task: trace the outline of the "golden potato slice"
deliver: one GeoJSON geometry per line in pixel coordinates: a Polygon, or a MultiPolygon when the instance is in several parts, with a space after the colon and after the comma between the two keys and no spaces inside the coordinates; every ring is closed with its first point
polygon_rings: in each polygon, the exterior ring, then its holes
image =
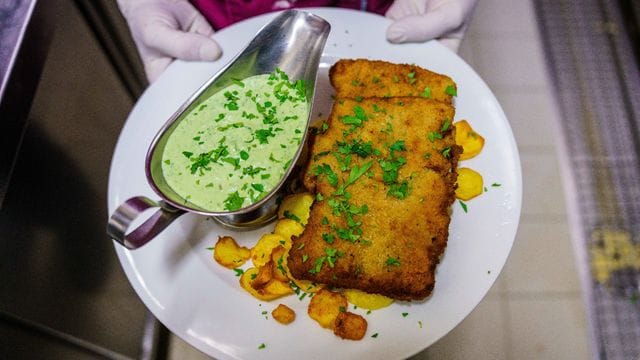
{"type": "Polygon", "coordinates": [[[232,269],[243,265],[250,257],[251,253],[249,249],[245,247],[240,247],[232,237],[225,236],[219,238],[214,247],[213,255],[216,262],[225,267],[232,269]]]}
{"type": "Polygon", "coordinates": [[[462,120],[454,123],[455,129],[455,140],[456,144],[462,146],[464,152],[460,155],[459,160],[464,160],[472,158],[480,153],[484,145],[484,138],[473,130],[470,125],[466,120],[462,120]]]}
{"type": "Polygon", "coordinates": [[[335,323],[334,334],[344,339],[353,340],[361,340],[364,336],[367,330],[367,321],[360,315],[349,312],[340,312],[336,318],[335,323]]]}
{"type": "Polygon", "coordinates": [[[292,236],[297,236],[301,235],[304,230],[304,226],[297,221],[290,219],[284,218],[286,219],[281,219],[277,221],[275,226],[274,233],[282,235],[290,244],[292,236]]]}
{"type": "Polygon", "coordinates": [[[301,280],[293,278],[293,276],[289,273],[288,275],[290,280],[298,287],[303,291],[309,293],[315,293],[324,288],[326,284],[318,284],[308,280],[301,280]]]}
{"type": "Polygon", "coordinates": [[[457,189],[455,190],[455,194],[456,198],[463,200],[469,200],[483,193],[483,179],[481,175],[477,172],[469,168],[457,168],[457,189]]]}
{"type": "Polygon", "coordinates": [[[293,291],[289,285],[280,281],[273,279],[266,284],[262,289],[255,289],[251,286],[251,282],[258,276],[259,269],[253,267],[244,271],[239,280],[241,287],[258,299],[268,301],[293,293],[293,291]]]}
{"type": "Polygon", "coordinates": [[[262,267],[258,268],[258,272],[254,279],[251,280],[251,287],[254,289],[259,290],[265,287],[273,278],[273,261],[270,261],[262,267]]]}
{"type": "Polygon", "coordinates": [[[288,282],[285,282],[273,279],[261,290],[265,290],[266,294],[275,295],[278,297],[289,295],[295,293],[291,287],[288,282]]]}
{"type": "MultiPolygon", "coordinates": [[[[287,240],[278,234],[265,234],[260,238],[258,242],[251,250],[251,257],[253,262],[256,267],[261,267],[271,260],[271,254],[274,249],[279,246],[283,246],[287,247],[287,240]]],[[[290,240],[288,246],[290,249],[290,240]]]]}
{"type": "Polygon", "coordinates": [[[388,297],[382,295],[376,294],[371,294],[355,289],[347,289],[342,292],[350,303],[358,307],[370,310],[375,310],[383,308],[388,306],[393,303],[394,300],[388,297]]]}
{"type": "Polygon", "coordinates": [[[288,273],[287,260],[287,256],[288,250],[281,246],[278,246],[272,253],[272,261],[270,261],[274,264],[273,273],[273,277],[278,280],[285,282],[289,282],[288,273]]]}
{"type": "Polygon", "coordinates": [[[282,324],[289,324],[295,320],[296,315],[294,310],[285,305],[279,304],[271,313],[274,319],[282,324]]]}
{"type": "Polygon", "coordinates": [[[348,303],[346,298],[342,294],[330,291],[326,289],[321,289],[311,299],[308,309],[308,313],[310,317],[319,323],[323,328],[335,329],[335,321],[339,313],[343,312],[347,309],[348,303]]]}
{"type": "Polygon", "coordinates": [[[306,225],[309,215],[311,206],[314,200],[314,196],[309,193],[300,193],[289,195],[284,198],[278,209],[278,219],[288,218],[298,221],[303,225],[306,225]]]}

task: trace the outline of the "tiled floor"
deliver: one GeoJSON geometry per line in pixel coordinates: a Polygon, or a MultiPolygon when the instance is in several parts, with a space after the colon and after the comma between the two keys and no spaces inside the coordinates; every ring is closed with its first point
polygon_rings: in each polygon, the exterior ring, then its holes
{"type": "MultiPolygon", "coordinates": [[[[460,53],[485,80],[499,99],[509,119],[519,147],[523,170],[524,195],[521,224],[511,256],[500,277],[488,295],[469,316],[449,334],[425,351],[417,355],[412,359],[586,359],[590,357],[585,314],[569,233],[552,128],[553,121],[560,121],[551,96],[551,86],[547,78],[533,7],[529,0],[483,0],[479,3],[460,53]]],[[[201,359],[206,357],[173,336],[169,353],[171,359],[201,359]]]]}

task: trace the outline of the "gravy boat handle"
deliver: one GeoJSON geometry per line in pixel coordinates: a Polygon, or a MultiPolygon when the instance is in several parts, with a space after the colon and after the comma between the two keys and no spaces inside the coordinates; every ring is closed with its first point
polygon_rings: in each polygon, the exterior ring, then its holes
{"type": "Polygon", "coordinates": [[[185,213],[185,211],[174,207],[161,200],[157,202],[143,196],[137,196],[127,200],[115,210],[109,219],[107,226],[107,232],[110,237],[128,249],[136,249],[142,246],[151,240],[179,217],[185,213]],[[134,220],[143,212],[154,207],[160,208],[155,213],[134,230],[127,234],[127,231],[134,220]]]}

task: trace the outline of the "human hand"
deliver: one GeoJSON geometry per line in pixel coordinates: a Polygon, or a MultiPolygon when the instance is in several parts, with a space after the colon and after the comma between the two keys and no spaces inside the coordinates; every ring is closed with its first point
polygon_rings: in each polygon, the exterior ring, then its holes
{"type": "Polygon", "coordinates": [[[174,59],[179,59],[201,61],[212,61],[218,59],[221,55],[222,51],[220,47],[211,37],[214,31],[205,18],[186,0],[118,0],[118,4],[128,24],[142,60],[148,80],[151,82],[155,81],[174,59]]]}
{"type": "Polygon", "coordinates": [[[468,21],[472,14],[477,0],[395,0],[385,15],[395,21],[388,27],[386,35],[389,42],[395,43],[416,42],[425,42],[432,39],[437,39],[444,45],[456,52],[464,35],[468,21]]]}

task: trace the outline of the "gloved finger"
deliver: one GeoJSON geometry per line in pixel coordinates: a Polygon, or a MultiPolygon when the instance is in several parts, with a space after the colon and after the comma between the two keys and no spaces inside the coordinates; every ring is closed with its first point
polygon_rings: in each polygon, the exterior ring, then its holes
{"type": "Polygon", "coordinates": [[[419,2],[415,0],[395,0],[384,15],[393,20],[397,20],[410,14],[420,14],[425,12],[424,5],[425,2],[419,2]]]}
{"type": "Polygon", "coordinates": [[[206,19],[193,5],[188,2],[182,2],[177,4],[178,7],[175,13],[176,18],[181,28],[188,32],[196,33],[202,35],[209,37],[215,32],[206,19]]]}
{"type": "Polygon", "coordinates": [[[458,52],[461,43],[461,39],[457,38],[441,38],[437,40],[440,42],[440,43],[454,52],[458,52]]]}
{"type": "Polygon", "coordinates": [[[414,15],[405,17],[398,20],[393,23],[388,27],[386,35],[388,40],[393,43],[416,42],[423,42],[440,37],[462,26],[463,17],[444,9],[437,9],[421,15],[414,15]]]}
{"type": "Polygon", "coordinates": [[[212,39],[206,36],[195,33],[189,33],[173,29],[167,26],[154,26],[151,31],[147,31],[144,35],[144,44],[163,54],[176,58],[187,60],[213,61],[219,58],[222,53],[220,46],[212,39]]]}
{"type": "Polygon", "coordinates": [[[174,59],[167,57],[149,57],[151,58],[143,59],[143,63],[146,75],[149,83],[153,83],[165,70],[171,63],[174,59]]]}

